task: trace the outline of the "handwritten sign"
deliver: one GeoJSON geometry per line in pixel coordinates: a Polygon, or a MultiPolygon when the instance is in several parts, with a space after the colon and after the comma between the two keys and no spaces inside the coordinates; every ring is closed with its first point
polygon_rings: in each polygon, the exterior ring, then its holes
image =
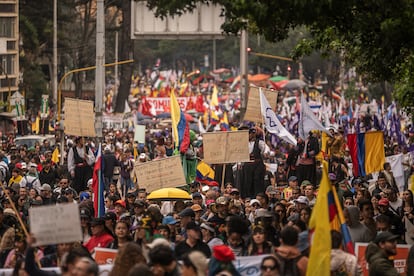
{"type": "Polygon", "coordinates": [[[134,141],[138,142],[139,143],[145,143],[145,133],[146,129],[145,125],[139,125],[135,124],[134,127],[135,127],[134,136],[134,141]]]}
{"type": "MultiPolygon", "coordinates": [[[[402,244],[397,244],[397,255],[393,256],[394,266],[397,270],[400,276],[401,275],[406,275],[405,270],[406,265],[406,261],[408,254],[408,252],[411,246],[410,245],[402,244]]],[[[355,246],[355,255],[357,256],[359,265],[361,266],[363,273],[363,275],[368,276],[369,272],[368,263],[365,258],[365,252],[367,248],[368,244],[369,243],[356,243],[355,246]]]]}
{"type": "Polygon", "coordinates": [[[36,246],[45,245],[74,242],[82,240],[82,235],[80,223],[80,218],[78,206],[75,204],[60,204],[62,205],[35,207],[29,209],[30,227],[31,231],[36,238],[36,246]]]}
{"type": "Polygon", "coordinates": [[[169,188],[174,187],[181,186],[186,184],[186,182],[181,162],[181,156],[174,156],[168,158],[147,162],[139,163],[141,162],[136,162],[134,168],[134,173],[138,181],[139,188],[145,188],[149,192],[162,188],[169,188]]]}
{"type": "Polygon", "coordinates": [[[94,258],[97,264],[100,265],[113,264],[117,255],[118,251],[119,250],[113,249],[101,248],[97,247],[93,250],[95,250],[95,254],[94,258]]]}
{"type": "MultiPolygon", "coordinates": [[[[243,120],[254,122],[262,122],[261,107],[260,102],[259,87],[255,87],[251,86],[249,91],[248,102],[245,115],[243,120]]],[[[266,98],[271,106],[273,110],[275,110],[277,102],[278,92],[263,88],[261,88],[266,98]]]]}
{"type": "Polygon", "coordinates": [[[249,152],[249,148],[248,146],[249,142],[248,131],[234,131],[232,132],[212,132],[203,134],[204,156],[204,161],[211,164],[233,163],[236,162],[250,162],[249,152]]]}
{"type": "Polygon", "coordinates": [[[95,137],[95,122],[94,105],[93,101],[81,100],[70,98],[65,98],[65,119],[64,123],[65,133],[70,135],[81,136],[95,137]]]}

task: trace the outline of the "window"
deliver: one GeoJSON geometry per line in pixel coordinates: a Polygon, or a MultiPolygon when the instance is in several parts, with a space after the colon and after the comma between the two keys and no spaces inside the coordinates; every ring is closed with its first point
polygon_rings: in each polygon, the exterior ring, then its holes
{"type": "Polygon", "coordinates": [[[15,18],[13,17],[2,17],[4,18],[0,18],[0,37],[5,37],[12,38],[14,37],[15,23],[15,18]]]}

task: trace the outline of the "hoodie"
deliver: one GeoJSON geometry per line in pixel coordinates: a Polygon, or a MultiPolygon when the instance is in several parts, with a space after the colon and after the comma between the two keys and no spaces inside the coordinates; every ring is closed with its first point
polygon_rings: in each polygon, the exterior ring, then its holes
{"type": "MultiPolygon", "coordinates": [[[[298,257],[302,254],[296,246],[281,245],[281,246],[275,249],[276,253],[280,256],[285,259],[293,259],[298,257]]],[[[305,276],[306,274],[308,262],[308,258],[305,256],[304,256],[297,261],[297,266],[300,273],[300,276],[305,276]]]]}
{"type": "Polygon", "coordinates": [[[379,248],[377,244],[371,242],[368,246],[365,253],[365,258],[369,265],[369,276],[395,276],[399,275],[398,271],[395,269],[393,261],[388,259],[385,253],[379,248]]]}
{"type": "Polygon", "coordinates": [[[359,208],[355,206],[349,206],[348,208],[347,206],[348,216],[349,218],[348,227],[350,234],[353,243],[360,242],[370,242],[374,238],[371,234],[370,230],[363,224],[360,221],[360,215],[359,208]]]}

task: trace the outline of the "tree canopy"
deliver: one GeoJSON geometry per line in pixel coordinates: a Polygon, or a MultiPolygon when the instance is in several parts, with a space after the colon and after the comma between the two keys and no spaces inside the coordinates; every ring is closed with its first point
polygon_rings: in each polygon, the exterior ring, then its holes
{"type": "Polygon", "coordinates": [[[403,107],[414,107],[414,78],[411,73],[414,66],[414,58],[413,54],[414,44],[414,0],[398,0],[394,1],[380,0],[349,1],[335,0],[310,1],[304,0],[280,0],[258,1],[232,0],[148,0],[148,6],[155,11],[158,16],[176,15],[194,9],[198,3],[213,3],[222,5],[226,21],[222,27],[225,32],[236,34],[243,28],[264,35],[267,40],[275,42],[287,39],[290,29],[303,25],[309,28],[313,37],[302,40],[291,54],[295,58],[299,58],[310,53],[315,50],[320,50],[326,54],[335,53],[340,53],[347,62],[356,66],[358,72],[364,75],[366,79],[376,81],[388,81],[395,84],[394,96],[403,107]]]}

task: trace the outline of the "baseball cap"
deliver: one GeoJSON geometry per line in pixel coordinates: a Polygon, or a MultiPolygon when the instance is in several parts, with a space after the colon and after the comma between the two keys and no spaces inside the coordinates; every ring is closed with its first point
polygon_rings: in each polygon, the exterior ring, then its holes
{"type": "Polygon", "coordinates": [[[387,206],[389,205],[389,200],[385,198],[383,198],[378,201],[378,205],[387,206]]]}
{"type": "Polygon", "coordinates": [[[392,241],[397,240],[399,236],[397,235],[395,235],[387,231],[379,233],[376,237],[375,236],[374,242],[378,244],[378,243],[388,241],[392,241]]]}
{"type": "Polygon", "coordinates": [[[40,189],[42,191],[51,191],[52,190],[50,185],[46,183],[42,185],[40,189]]]}
{"type": "Polygon", "coordinates": [[[105,221],[104,218],[93,218],[91,222],[91,226],[101,225],[105,225],[105,221]]]}
{"type": "Polygon", "coordinates": [[[303,180],[301,184],[301,186],[313,185],[312,184],[309,180],[308,180],[303,180]]]}
{"type": "Polygon", "coordinates": [[[196,192],[192,194],[192,197],[193,199],[197,197],[200,198],[202,198],[201,194],[198,192],[196,192]]]}
{"type": "Polygon", "coordinates": [[[80,217],[83,218],[90,218],[90,212],[86,209],[80,209],[80,217]]]}
{"type": "Polygon", "coordinates": [[[276,194],[277,193],[277,189],[271,185],[269,185],[266,189],[266,193],[272,194],[276,194]]]}
{"type": "Polygon", "coordinates": [[[201,211],[202,211],[202,209],[200,205],[198,204],[193,204],[191,207],[191,208],[194,212],[201,211]]]}
{"type": "Polygon", "coordinates": [[[139,155],[139,159],[146,159],[146,155],[147,154],[143,153],[139,155]]]}
{"type": "Polygon", "coordinates": [[[308,205],[309,203],[309,201],[307,197],[305,196],[299,196],[298,198],[294,200],[294,203],[299,203],[308,205]]]}
{"type": "Polygon", "coordinates": [[[124,208],[126,208],[126,204],[124,200],[117,200],[114,205],[114,206],[119,205],[120,205],[124,208]]]}
{"type": "Polygon", "coordinates": [[[206,185],[202,187],[202,191],[205,192],[209,191],[210,187],[207,185],[206,185]]]}
{"type": "Polygon", "coordinates": [[[105,213],[105,214],[103,218],[105,220],[111,220],[115,221],[116,219],[117,218],[115,213],[113,212],[109,212],[105,213]]]}
{"type": "Polygon", "coordinates": [[[227,202],[226,198],[221,196],[222,197],[218,197],[216,200],[216,204],[218,204],[225,205],[227,202]]]}
{"type": "Polygon", "coordinates": [[[289,183],[291,181],[297,181],[297,177],[295,176],[290,176],[288,179],[289,183]]]}
{"type": "Polygon", "coordinates": [[[195,215],[194,211],[190,208],[188,208],[190,207],[186,208],[179,213],[178,215],[181,217],[188,217],[186,216],[194,217],[195,215]]]}
{"type": "Polygon", "coordinates": [[[200,230],[200,226],[194,222],[192,221],[191,221],[187,224],[186,229],[187,230],[200,230]]]}
{"type": "Polygon", "coordinates": [[[82,201],[90,198],[90,194],[87,192],[81,192],[79,196],[80,201],[82,201]]]}
{"type": "Polygon", "coordinates": [[[167,225],[172,225],[177,223],[177,222],[174,218],[173,216],[167,216],[163,218],[162,223],[162,224],[167,225]]]}
{"type": "Polygon", "coordinates": [[[236,188],[232,188],[230,194],[239,194],[240,193],[238,189],[236,188]]]}
{"type": "Polygon", "coordinates": [[[252,205],[255,204],[255,203],[259,205],[260,206],[261,206],[260,202],[256,199],[252,199],[250,202],[250,206],[254,206],[252,205]]]}
{"type": "Polygon", "coordinates": [[[136,199],[134,202],[134,206],[145,207],[146,205],[146,204],[143,200],[139,199],[136,199]]]}
{"type": "Polygon", "coordinates": [[[215,232],[215,229],[211,226],[205,223],[202,223],[200,226],[200,228],[205,229],[213,233],[215,232]]]}

